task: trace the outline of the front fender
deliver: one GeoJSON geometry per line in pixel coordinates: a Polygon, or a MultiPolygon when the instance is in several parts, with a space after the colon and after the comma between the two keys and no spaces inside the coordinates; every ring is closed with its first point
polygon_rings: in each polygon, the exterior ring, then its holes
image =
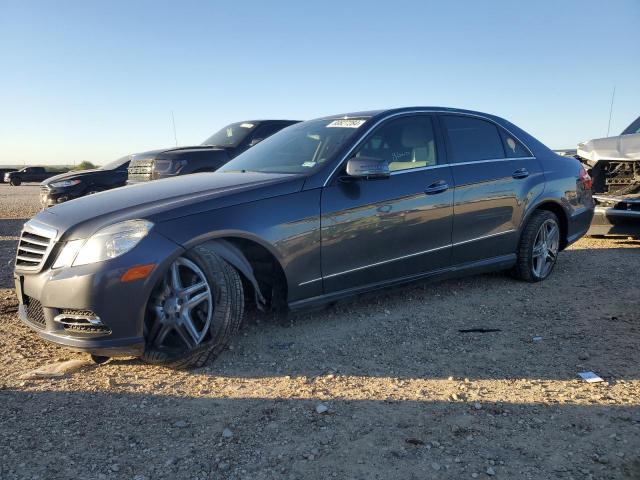
{"type": "Polygon", "coordinates": [[[215,239],[203,243],[197,246],[196,249],[203,248],[214,252],[221,257],[239,271],[252,285],[254,289],[256,304],[261,311],[266,303],[264,296],[261,291],[251,265],[242,252],[242,251],[229,242],[223,239],[215,239]]]}

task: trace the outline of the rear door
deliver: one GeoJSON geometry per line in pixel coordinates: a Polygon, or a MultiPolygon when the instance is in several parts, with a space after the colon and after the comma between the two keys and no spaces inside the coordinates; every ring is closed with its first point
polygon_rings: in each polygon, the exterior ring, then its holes
{"type": "Polygon", "coordinates": [[[440,118],[446,142],[448,156],[455,182],[452,261],[453,265],[457,265],[514,253],[517,240],[517,231],[523,208],[522,197],[527,195],[525,189],[521,188],[521,183],[531,175],[531,170],[540,170],[526,163],[521,163],[515,158],[509,158],[505,150],[503,130],[494,122],[475,116],[459,114],[442,114],[440,118]]]}
{"type": "Polygon", "coordinates": [[[433,116],[425,115],[406,116],[389,120],[378,127],[361,144],[354,155],[379,158],[388,161],[392,174],[388,179],[352,181],[347,178],[337,179],[323,189],[321,204],[322,268],[325,293],[337,292],[445,268],[450,265],[450,254],[452,223],[453,181],[449,166],[444,163],[443,146],[436,136],[433,116]]]}

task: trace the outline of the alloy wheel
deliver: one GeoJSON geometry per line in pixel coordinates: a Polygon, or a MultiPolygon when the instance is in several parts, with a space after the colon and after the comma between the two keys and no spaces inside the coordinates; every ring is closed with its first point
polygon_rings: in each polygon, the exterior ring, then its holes
{"type": "Polygon", "coordinates": [[[532,254],[532,268],[535,275],[539,278],[544,278],[549,275],[556,261],[559,248],[560,233],[558,225],[553,219],[548,219],[540,226],[535,239],[532,254]]]}
{"type": "Polygon", "coordinates": [[[192,261],[184,257],[180,257],[171,264],[160,285],[154,290],[149,303],[149,312],[145,326],[145,336],[147,345],[157,349],[189,350],[204,342],[210,329],[214,307],[214,299],[210,287],[203,271],[192,261]]]}

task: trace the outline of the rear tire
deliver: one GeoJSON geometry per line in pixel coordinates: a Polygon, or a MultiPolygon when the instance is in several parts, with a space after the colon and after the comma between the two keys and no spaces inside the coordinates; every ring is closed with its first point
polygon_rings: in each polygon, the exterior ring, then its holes
{"type": "Polygon", "coordinates": [[[240,328],[244,311],[244,297],[242,283],[239,273],[229,264],[206,247],[197,246],[175,261],[148,301],[147,312],[145,320],[145,339],[146,345],[142,360],[148,363],[179,369],[201,367],[210,359],[217,357],[224,349],[240,328]],[[203,300],[195,307],[190,308],[188,315],[194,319],[190,329],[170,324],[177,318],[182,319],[186,313],[173,313],[173,298],[180,304],[180,298],[184,298],[183,310],[196,297],[201,297],[209,291],[208,300],[203,300]],[[166,278],[172,279],[172,268],[177,263],[182,290],[203,285],[192,294],[185,296],[167,294],[166,278]],[[158,340],[163,328],[169,328],[171,335],[166,333],[160,344],[158,340]],[[195,337],[202,336],[200,340],[193,336],[185,335],[184,331],[196,333],[195,337]]]}
{"type": "Polygon", "coordinates": [[[534,212],[523,230],[517,253],[517,263],[513,271],[515,277],[531,283],[542,281],[550,275],[556,263],[559,250],[561,230],[558,219],[554,213],[544,210],[539,210],[534,212]]]}
{"type": "Polygon", "coordinates": [[[21,183],[21,179],[11,179],[10,181],[10,185],[15,186],[20,186],[22,182],[21,183]]]}

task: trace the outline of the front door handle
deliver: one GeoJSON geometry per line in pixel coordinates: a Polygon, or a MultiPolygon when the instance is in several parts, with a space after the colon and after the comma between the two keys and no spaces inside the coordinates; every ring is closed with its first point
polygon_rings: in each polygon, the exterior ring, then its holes
{"type": "Polygon", "coordinates": [[[526,168],[521,168],[512,173],[512,177],[515,179],[522,179],[527,178],[530,174],[526,168]]]}
{"type": "Polygon", "coordinates": [[[436,182],[435,182],[428,186],[425,190],[425,194],[430,195],[441,193],[447,190],[448,190],[449,186],[444,180],[440,180],[436,182]]]}

